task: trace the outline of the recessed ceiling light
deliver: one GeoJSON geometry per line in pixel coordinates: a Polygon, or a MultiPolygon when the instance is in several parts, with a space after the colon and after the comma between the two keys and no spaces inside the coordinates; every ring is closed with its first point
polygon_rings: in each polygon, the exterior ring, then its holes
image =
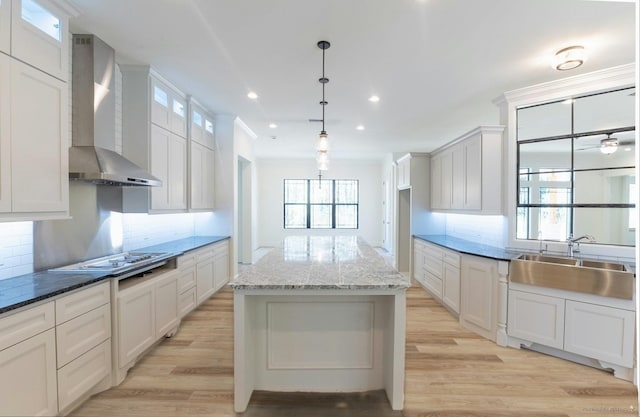
{"type": "Polygon", "coordinates": [[[270,128],[274,129],[278,127],[277,124],[273,123],[270,123],[269,125],[269,129],[270,128]]]}
{"type": "Polygon", "coordinates": [[[247,95],[247,97],[253,100],[257,99],[258,97],[257,93],[256,93],[252,91],[250,91],[247,95]]]}
{"type": "Polygon", "coordinates": [[[361,131],[365,129],[366,128],[362,125],[359,125],[355,128],[360,131],[361,131]]]}
{"type": "Polygon", "coordinates": [[[372,95],[368,100],[371,102],[379,102],[380,100],[380,98],[376,95],[372,95]]]}

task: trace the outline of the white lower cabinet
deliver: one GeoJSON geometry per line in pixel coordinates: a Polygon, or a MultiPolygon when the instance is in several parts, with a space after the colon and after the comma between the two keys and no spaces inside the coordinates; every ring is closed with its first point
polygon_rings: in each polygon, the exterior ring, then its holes
{"type": "Polygon", "coordinates": [[[173,273],[163,278],[155,285],[155,314],[156,318],[155,329],[155,333],[157,338],[164,336],[177,326],[179,320],[178,311],[178,278],[177,273],[173,273]]]}
{"type": "MultiPolygon", "coordinates": [[[[132,281],[122,283],[122,287],[118,292],[117,326],[118,330],[118,368],[126,374],[126,370],[134,364],[138,356],[154,344],[157,340],[173,331],[178,326],[178,272],[173,268],[152,273],[145,277],[128,279],[132,281]]],[[[124,378],[124,374],[117,378],[124,378]]]]}
{"type": "Polygon", "coordinates": [[[564,299],[519,291],[510,290],[508,298],[508,327],[507,331],[509,335],[533,342],[560,349],[563,349],[565,316],[564,299]]]}
{"type": "Polygon", "coordinates": [[[60,411],[73,404],[73,402],[80,398],[92,387],[98,384],[111,374],[111,340],[106,340],[94,348],[83,354],[73,361],[58,370],[58,398],[60,411]]]}
{"type": "Polygon", "coordinates": [[[416,280],[436,298],[454,312],[459,314],[460,308],[460,254],[456,252],[446,249],[434,244],[428,243],[419,239],[414,239],[413,274],[413,278],[416,280]]]}
{"type": "Polygon", "coordinates": [[[118,295],[118,323],[117,327],[118,331],[118,363],[121,368],[138,357],[137,356],[153,344],[155,340],[155,318],[154,311],[155,307],[153,286],[153,282],[148,282],[130,289],[130,291],[124,291],[118,295]]]}
{"type": "Polygon", "coordinates": [[[460,323],[465,327],[491,340],[496,340],[497,324],[497,307],[498,261],[477,256],[463,255],[461,265],[461,290],[460,323]]]}
{"type": "Polygon", "coordinates": [[[635,312],[603,306],[566,300],[566,316],[564,350],[600,360],[612,364],[633,368],[634,356],[635,312]]]}
{"type": "Polygon", "coordinates": [[[624,379],[631,378],[631,371],[634,366],[635,324],[635,313],[632,301],[609,298],[514,283],[510,284],[508,303],[507,331],[511,346],[518,347],[523,344],[527,345],[536,344],[553,348],[598,361],[603,368],[612,368],[617,376],[624,379]]]}
{"type": "Polygon", "coordinates": [[[196,284],[197,304],[201,303],[221,288],[229,279],[229,248],[227,240],[200,249],[195,252],[196,258],[196,284]]]}
{"type": "Polygon", "coordinates": [[[449,264],[446,261],[443,265],[443,294],[442,298],[445,305],[449,306],[454,312],[459,313],[460,309],[460,270],[459,266],[449,264]]]}
{"type": "Polygon", "coordinates": [[[0,408],[1,414],[7,416],[55,416],[58,412],[56,366],[55,330],[53,328],[31,337],[0,352],[0,408]]]}
{"type": "Polygon", "coordinates": [[[56,331],[58,394],[58,407],[61,414],[67,413],[90,395],[108,389],[111,385],[111,321],[110,282],[106,281],[94,286],[79,290],[55,300],[56,318],[56,331]]]}

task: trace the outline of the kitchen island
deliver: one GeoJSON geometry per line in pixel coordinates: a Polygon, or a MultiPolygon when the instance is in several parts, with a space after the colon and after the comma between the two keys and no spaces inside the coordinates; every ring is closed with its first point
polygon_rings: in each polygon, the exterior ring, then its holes
{"type": "Polygon", "coordinates": [[[235,411],[245,412],[253,390],[291,392],[359,392],[384,388],[393,410],[402,410],[404,398],[405,291],[410,285],[410,280],[397,272],[372,247],[356,236],[292,236],[285,239],[282,246],[273,249],[255,264],[244,268],[231,284],[234,291],[234,357],[235,411]]]}

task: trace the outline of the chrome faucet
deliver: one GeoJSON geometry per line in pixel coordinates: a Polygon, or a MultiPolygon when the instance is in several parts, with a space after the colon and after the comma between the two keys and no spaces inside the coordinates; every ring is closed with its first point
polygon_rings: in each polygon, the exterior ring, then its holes
{"type": "Polygon", "coordinates": [[[579,249],[574,249],[574,244],[579,247],[579,243],[580,241],[585,239],[589,241],[589,243],[595,243],[596,241],[594,237],[592,235],[586,234],[576,238],[575,237],[574,239],[572,234],[570,234],[567,240],[568,248],[567,255],[572,258],[575,252],[579,252],[579,249]]]}

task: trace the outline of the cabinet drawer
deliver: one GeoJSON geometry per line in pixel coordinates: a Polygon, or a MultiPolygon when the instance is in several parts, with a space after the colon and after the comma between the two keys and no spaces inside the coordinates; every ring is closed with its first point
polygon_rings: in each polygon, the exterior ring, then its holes
{"type": "Polygon", "coordinates": [[[221,243],[216,244],[213,246],[214,256],[217,257],[229,254],[228,253],[228,246],[227,242],[223,242],[221,243]]]}
{"type": "Polygon", "coordinates": [[[461,258],[459,253],[455,252],[447,251],[443,251],[443,262],[455,267],[460,267],[460,260],[461,258]]]}
{"type": "Polygon", "coordinates": [[[214,247],[215,246],[211,245],[204,248],[198,249],[200,250],[195,251],[196,258],[196,262],[199,263],[214,256],[214,247]]]}
{"type": "Polygon", "coordinates": [[[196,269],[195,265],[180,271],[178,281],[178,293],[181,294],[188,290],[188,289],[192,288],[196,286],[196,269]]]}
{"type": "Polygon", "coordinates": [[[426,288],[435,296],[440,299],[442,298],[443,285],[442,284],[442,279],[428,272],[424,273],[424,278],[423,282],[426,288]]]}
{"type": "Polygon", "coordinates": [[[184,292],[179,295],[178,302],[178,306],[179,318],[183,317],[193,310],[197,304],[197,294],[196,289],[197,288],[193,287],[184,292]]]}
{"type": "Polygon", "coordinates": [[[191,251],[182,255],[177,258],[177,268],[182,270],[190,267],[195,265],[196,263],[196,255],[195,251],[191,251]]]}
{"type": "Polygon", "coordinates": [[[440,257],[433,256],[432,252],[427,252],[425,255],[424,266],[425,270],[430,273],[441,279],[442,277],[442,273],[443,267],[442,258],[440,257]]]}
{"type": "Polygon", "coordinates": [[[105,340],[111,336],[110,304],[104,305],[60,325],[56,329],[58,369],[60,368],[105,340]]]}
{"type": "Polygon", "coordinates": [[[79,291],[59,299],[55,301],[56,315],[56,324],[58,325],[96,308],[110,302],[110,288],[109,281],[107,281],[95,286],[85,289],[79,291]]]}
{"type": "Polygon", "coordinates": [[[88,391],[104,378],[110,374],[111,368],[111,347],[109,339],[82,355],[80,357],[58,370],[58,397],[59,409],[63,410],[88,391]]]}
{"type": "Polygon", "coordinates": [[[19,312],[0,319],[0,351],[15,344],[55,326],[55,315],[54,302],[50,302],[43,305],[19,312]]]}

